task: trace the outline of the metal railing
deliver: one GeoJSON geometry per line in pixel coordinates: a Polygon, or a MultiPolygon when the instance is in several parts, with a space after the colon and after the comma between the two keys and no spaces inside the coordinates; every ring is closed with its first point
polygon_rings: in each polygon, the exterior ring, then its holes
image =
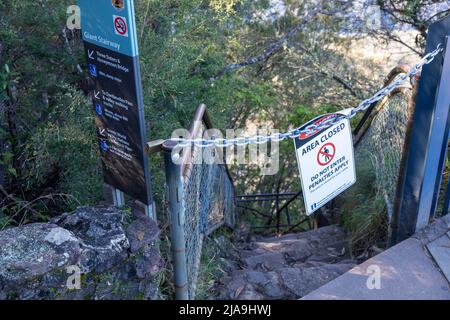
{"type": "MultiPolygon", "coordinates": [[[[446,164],[450,125],[450,92],[448,88],[450,81],[450,34],[450,16],[431,25],[428,31],[427,46],[426,52],[431,52],[436,45],[443,44],[443,53],[430,63],[424,67],[420,79],[413,119],[413,122],[408,131],[406,143],[407,151],[404,158],[405,168],[400,174],[399,187],[396,193],[394,205],[394,214],[391,224],[391,230],[390,245],[395,244],[409,237],[427,225],[436,214],[438,210],[442,185],[446,164]]],[[[450,205],[450,181],[447,186],[446,198],[443,205],[442,215],[448,214],[450,205]]]]}
{"type": "MultiPolygon", "coordinates": [[[[243,214],[250,213],[257,219],[265,223],[263,224],[250,226],[253,229],[262,229],[275,230],[277,234],[290,233],[305,224],[309,227],[306,229],[302,229],[303,232],[311,229],[312,225],[309,217],[304,217],[299,221],[295,221],[294,217],[291,215],[290,206],[297,200],[301,200],[302,193],[300,190],[299,192],[262,194],[254,194],[240,195],[236,197],[237,204],[237,208],[241,210],[243,214]],[[264,212],[258,208],[251,206],[255,204],[269,204],[270,209],[265,208],[264,212]]],[[[299,206],[303,206],[302,202],[299,206]]]]}
{"type": "MultiPolygon", "coordinates": [[[[162,142],[162,150],[164,154],[169,207],[171,242],[173,261],[176,298],[183,300],[195,298],[196,285],[204,238],[223,225],[233,227],[236,222],[236,215],[235,192],[231,176],[226,165],[217,163],[207,164],[200,159],[204,150],[195,146],[176,150],[177,143],[172,140],[162,142]]],[[[213,127],[205,105],[201,105],[197,111],[190,132],[190,139],[203,136],[204,131],[213,127]]],[[[156,144],[150,145],[150,148],[155,148],[156,144]]]]}
{"type": "MultiPolygon", "coordinates": [[[[295,201],[301,201],[300,207],[303,207],[302,194],[301,190],[297,192],[274,193],[262,194],[253,194],[239,195],[236,197],[237,207],[243,213],[249,213],[259,220],[266,222],[262,225],[252,225],[251,229],[262,229],[275,230],[278,235],[292,232],[299,228],[303,231],[311,230],[316,223],[309,217],[302,217],[299,222],[294,220],[291,214],[290,208],[295,201]],[[266,205],[263,211],[253,205],[261,203],[270,204],[270,208],[266,205]],[[302,230],[301,226],[307,224],[307,229],[302,230]]],[[[381,102],[375,101],[369,106],[353,131],[355,149],[370,126],[373,119],[376,115],[376,108],[381,102]]],[[[406,72],[403,66],[395,69],[386,79],[386,86],[390,83],[395,76],[402,72],[406,72]]]]}

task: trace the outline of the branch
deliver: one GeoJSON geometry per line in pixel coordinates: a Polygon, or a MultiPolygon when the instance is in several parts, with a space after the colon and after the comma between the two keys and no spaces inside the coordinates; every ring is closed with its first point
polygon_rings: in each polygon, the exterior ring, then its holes
{"type": "Polygon", "coordinates": [[[298,25],[284,36],[264,50],[262,54],[248,59],[242,62],[238,63],[231,64],[227,66],[223,69],[217,75],[210,79],[211,81],[215,81],[219,79],[228,73],[244,67],[265,61],[268,59],[281,49],[290,39],[308,23],[317,17],[324,9],[321,4],[314,9],[306,14],[298,25]]]}
{"type": "Polygon", "coordinates": [[[375,38],[383,40],[388,41],[390,40],[398,43],[402,45],[418,55],[420,56],[424,53],[422,51],[412,46],[405,42],[399,37],[389,32],[375,31],[370,32],[375,38]]]}
{"type": "Polygon", "coordinates": [[[316,58],[312,52],[302,45],[298,45],[299,50],[303,52],[309,56],[311,60],[311,65],[321,74],[332,79],[341,85],[345,89],[349,91],[351,95],[359,99],[363,99],[363,96],[357,92],[355,88],[343,77],[330,70],[326,65],[322,65],[320,61],[316,58]]]}

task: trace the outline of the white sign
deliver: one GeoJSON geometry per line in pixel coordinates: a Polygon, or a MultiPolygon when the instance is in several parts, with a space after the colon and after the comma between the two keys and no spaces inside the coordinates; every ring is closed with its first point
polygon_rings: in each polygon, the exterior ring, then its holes
{"type": "Polygon", "coordinates": [[[114,26],[115,32],[116,34],[121,36],[128,37],[128,27],[126,18],[124,17],[113,15],[114,26]]]}
{"type": "MultiPolygon", "coordinates": [[[[303,194],[307,214],[310,215],[336,197],[351,186],[356,182],[356,175],[352,134],[349,120],[345,119],[335,125],[327,129],[309,134],[303,134],[295,139],[295,144],[298,163],[300,172],[303,194]]],[[[337,117],[336,113],[319,117],[306,124],[303,129],[313,124],[318,124],[332,117],[337,117]]]]}

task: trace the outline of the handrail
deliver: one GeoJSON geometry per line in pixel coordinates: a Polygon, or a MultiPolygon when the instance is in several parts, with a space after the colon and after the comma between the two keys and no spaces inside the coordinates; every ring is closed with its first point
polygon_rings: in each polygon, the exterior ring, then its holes
{"type": "MultiPolygon", "coordinates": [[[[211,119],[208,112],[205,104],[201,104],[197,109],[192,123],[189,131],[190,133],[188,139],[195,139],[199,133],[202,128],[203,123],[207,129],[212,129],[213,127],[211,119]]],[[[182,150],[186,152],[182,155],[181,171],[185,177],[189,177],[191,171],[190,170],[192,166],[191,162],[189,161],[195,148],[185,148],[182,150]]]]}
{"type": "MultiPolygon", "coordinates": [[[[193,121],[190,126],[189,135],[188,139],[192,139],[196,137],[203,124],[205,125],[207,129],[213,129],[214,127],[209,113],[206,104],[200,104],[195,113],[193,121]]],[[[169,139],[165,140],[159,139],[147,143],[147,153],[150,154],[160,153],[164,150],[171,151],[175,148],[177,144],[169,139]]],[[[189,160],[192,154],[192,148],[184,148],[185,153],[182,155],[181,172],[184,177],[189,177],[190,172],[189,170],[191,164],[189,160]]],[[[224,165],[228,176],[231,181],[233,181],[231,174],[228,167],[225,162],[224,165]]],[[[232,182],[234,192],[236,188],[232,182]]],[[[221,150],[217,150],[217,152],[224,152],[221,150]]]]}
{"type": "Polygon", "coordinates": [[[242,195],[236,196],[237,202],[237,207],[251,212],[254,214],[256,213],[262,217],[269,219],[266,226],[252,226],[252,228],[257,229],[267,228],[266,229],[276,228],[278,234],[280,234],[280,228],[289,228],[289,232],[302,223],[293,225],[292,225],[290,220],[291,220],[288,208],[290,204],[302,195],[302,191],[295,193],[278,193],[258,194],[242,195]],[[268,215],[246,205],[248,203],[256,203],[259,202],[275,202],[274,214],[268,215]],[[288,221],[288,225],[281,225],[281,213],[286,210],[286,214],[288,221]],[[271,223],[274,216],[276,219],[276,225],[272,227],[271,223]],[[279,205],[281,201],[286,201],[280,208],[279,205]]]}

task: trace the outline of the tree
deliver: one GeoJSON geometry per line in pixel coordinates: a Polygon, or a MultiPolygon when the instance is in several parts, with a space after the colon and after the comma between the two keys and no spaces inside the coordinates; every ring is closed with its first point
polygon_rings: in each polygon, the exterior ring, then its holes
{"type": "Polygon", "coordinates": [[[378,0],[377,3],[381,7],[382,11],[386,13],[393,22],[395,27],[399,27],[399,25],[408,26],[413,28],[418,31],[418,34],[415,42],[416,48],[411,47],[394,34],[389,29],[379,30],[377,34],[401,43],[407,46],[411,49],[420,54],[425,45],[427,37],[427,30],[430,24],[450,14],[450,7],[447,1],[425,0],[378,0]]]}

